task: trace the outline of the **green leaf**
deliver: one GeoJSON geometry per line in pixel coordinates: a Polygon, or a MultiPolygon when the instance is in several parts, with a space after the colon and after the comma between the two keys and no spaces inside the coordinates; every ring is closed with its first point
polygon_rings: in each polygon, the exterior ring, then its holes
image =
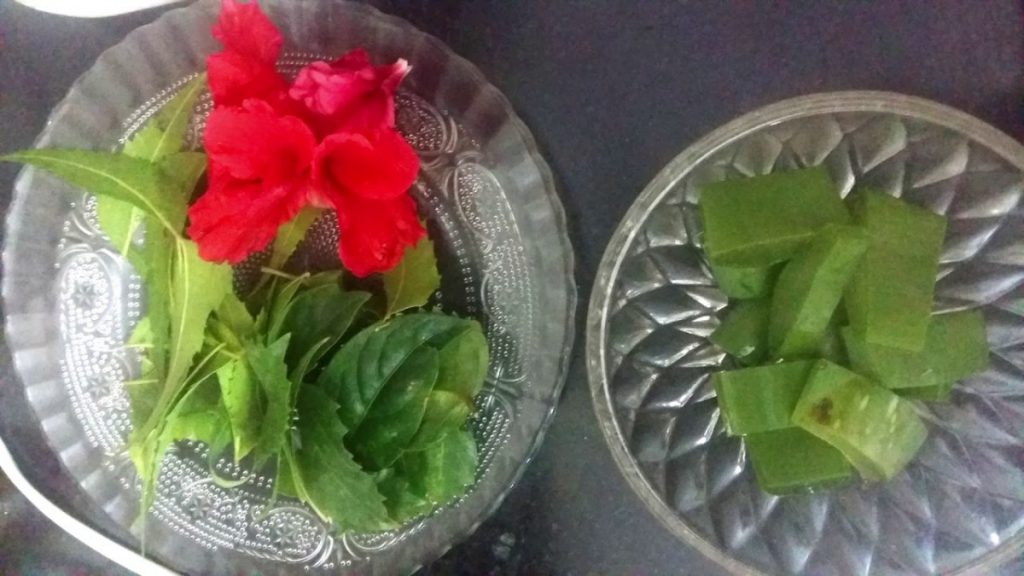
{"type": "Polygon", "coordinates": [[[0,160],[25,163],[48,171],[76,186],[96,196],[109,196],[132,204],[155,218],[175,237],[180,237],[185,218],[186,205],[167,193],[175,185],[158,167],[150,162],[114,153],[83,150],[53,149],[36,149],[0,156],[0,160]]]}
{"type": "Polygon", "coordinates": [[[297,406],[299,415],[298,426],[302,445],[294,454],[293,485],[301,498],[308,502],[321,517],[333,520],[339,531],[373,532],[393,527],[373,477],[360,468],[345,449],[343,443],[346,429],[336,416],[337,404],[317,388],[305,385],[300,393],[297,406]]]}
{"type": "Polygon", "coordinates": [[[272,246],[271,256],[267,265],[271,269],[281,269],[292,254],[312,224],[324,213],[323,209],[307,206],[300,211],[292,220],[280,226],[272,246]]]}
{"type": "MultiPolygon", "coordinates": [[[[177,186],[164,192],[180,202],[187,202],[192,191],[206,164],[205,154],[193,152],[178,152],[184,148],[184,140],[195,101],[204,84],[205,76],[200,76],[190,82],[128,141],[122,149],[122,154],[138,159],[160,164],[160,168],[177,186]]],[[[133,204],[111,196],[97,196],[97,215],[100,227],[121,254],[127,254],[133,238],[142,221],[142,214],[133,204]]]]}
{"type": "Polygon", "coordinates": [[[283,332],[292,334],[291,345],[288,352],[287,361],[290,367],[295,368],[302,357],[317,343],[326,340],[319,353],[309,360],[310,366],[339,341],[349,329],[357,314],[371,296],[365,292],[345,292],[335,283],[322,285],[304,291],[296,297],[284,321],[283,332]]]}
{"type": "Polygon", "coordinates": [[[258,386],[253,373],[245,359],[240,358],[221,367],[217,372],[223,402],[229,421],[233,439],[234,458],[236,462],[248,455],[258,443],[262,422],[262,412],[258,386]]]}
{"type": "Polygon", "coordinates": [[[279,452],[284,445],[289,429],[292,392],[285,357],[289,344],[290,335],[285,335],[268,346],[250,345],[246,348],[246,359],[261,388],[264,400],[264,410],[261,418],[259,438],[254,453],[258,465],[279,452]]]}
{"type": "Polygon", "coordinates": [[[216,312],[216,316],[231,333],[238,340],[255,338],[256,334],[255,320],[245,305],[233,292],[228,292],[225,296],[216,312]]]}
{"type": "Polygon", "coordinates": [[[180,151],[184,146],[184,141],[195,103],[205,84],[205,75],[200,75],[184,85],[172,99],[126,143],[123,149],[124,154],[149,161],[155,162],[168,155],[180,151]]]}
{"type": "Polygon", "coordinates": [[[402,258],[396,266],[381,275],[387,303],[386,317],[408,309],[424,306],[431,296],[440,286],[440,277],[434,252],[433,243],[425,237],[414,246],[406,249],[402,258]]]}
{"type": "Polygon", "coordinates": [[[340,348],[318,379],[318,384],[330,397],[337,398],[341,406],[339,414],[343,423],[350,429],[358,428],[377,395],[401,364],[418,348],[428,343],[443,345],[451,334],[466,330],[471,321],[437,313],[420,313],[399,316],[369,327],[359,332],[340,348]]]}
{"type": "Polygon", "coordinates": [[[210,379],[193,387],[176,406],[168,418],[162,435],[165,442],[189,439],[203,442],[211,446],[217,444],[218,438],[225,429],[230,427],[228,415],[220,401],[220,392],[217,385],[210,379]]]}
{"type": "Polygon", "coordinates": [[[305,274],[288,281],[282,286],[275,285],[271,291],[270,302],[264,309],[268,311],[266,332],[268,341],[275,341],[281,336],[285,321],[295,301],[295,297],[309,276],[305,274]]]}
{"type": "Polygon", "coordinates": [[[467,419],[471,411],[471,407],[461,395],[437,389],[437,384],[428,397],[423,419],[419,429],[407,446],[406,450],[421,450],[440,440],[449,433],[460,429],[467,419]]]}
{"type": "Polygon", "coordinates": [[[459,394],[471,408],[473,399],[481,389],[487,375],[489,356],[488,345],[480,324],[475,321],[469,321],[469,327],[452,338],[440,351],[440,371],[435,389],[459,394]]]}
{"type": "Polygon", "coordinates": [[[397,473],[392,467],[381,473],[378,477],[377,482],[378,489],[385,498],[385,505],[392,520],[400,524],[412,519],[430,512],[432,508],[429,502],[422,496],[412,493],[408,480],[403,476],[397,473]]]}
{"type": "Polygon", "coordinates": [[[435,507],[446,504],[463,494],[474,481],[477,461],[477,450],[475,440],[468,431],[458,430],[445,436],[439,441],[420,451],[411,451],[404,453],[400,460],[399,470],[408,481],[411,492],[424,498],[435,507]]]}
{"type": "Polygon", "coordinates": [[[346,445],[364,468],[373,471],[384,469],[395,461],[416,434],[423,419],[428,397],[437,377],[439,360],[436,349],[425,346],[415,349],[386,382],[357,428],[352,429],[346,438],[346,445]]]}

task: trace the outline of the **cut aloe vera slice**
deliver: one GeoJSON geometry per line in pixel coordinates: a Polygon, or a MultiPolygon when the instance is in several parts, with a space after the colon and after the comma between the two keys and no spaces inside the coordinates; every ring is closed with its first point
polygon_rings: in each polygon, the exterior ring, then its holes
{"type": "Polygon", "coordinates": [[[710,336],[710,340],[735,359],[746,365],[754,364],[764,359],[767,354],[767,341],[768,317],[770,303],[766,300],[742,300],[729,312],[722,323],[710,336]]]}
{"type": "Polygon", "coordinates": [[[851,328],[865,342],[916,351],[921,349],[924,344],[934,296],[934,288],[946,224],[944,217],[879,192],[862,189],[851,203],[854,220],[864,228],[868,236],[869,246],[859,270],[847,289],[845,303],[851,328]]]}
{"type": "Polygon", "coordinates": [[[741,299],[751,299],[763,297],[769,293],[774,280],[778,272],[777,267],[746,268],[725,266],[708,263],[719,288],[730,298],[741,299]]]}
{"type": "Polygon", "coordinates": [[[931,316],[924,346],[919,352],[910,352],[902,349],[863,342],[850,328],[842,328],[843,339],[849,354],[850,364],[853,369],[899,394],[920,399],[937,400],[946,399],[953,382],[987,369],[989,360],[989,352],[986,336],[984,318],[980,311],[963,311],[931,316]]]}
{"type": "Polygon", "coordinates": [[[810,361],[798,361],[715,373],[712,377],[721,411],[730,435],[744,435],[792,427],[791,415],[804,387],[808,375],[814,363],[810,361]]]}
{"type": "Polygon", "coordinates": [[[828,443],[843,453],[865,480],[889,479],[902,470],[917,452],[927,436],[927,429],[909,403],[882,386],[875,384],[863,377],[831,362],[819,360],[814,365],[792,415],[792,423],[828,443]]]}
{"type": "Polygon", "coordinates": [[[781,495],[833,487],[849,482],[853,475],[853,469],[841,452],[815,436],[799,428],[787,428],[778,430],[749,435],[744,439],[749,457],[752,463],[758,484],[765,492],[781,495]]]}
{"type": "Polygon", "coordinates": [[[764,267],[790,258],[807,243],[822,226],[829,223],[849,223],[850,215],[835,189],[826,169],[821,166],[800,170],[708,184],[701,189],[700,206],[704,230],[704,247],[710,260],[717,265],[741,267],[764,267]]]}
{"type": "Polygon", "coordinates": [[[861,230],[848,226],[828,225],[819,232],[808,248],[786,264],[780,275],[773,292],[769,326],[769,348],[774,356],[780,358],[804,357],[817,354],[834,313],[867,248],[867,242],[861,230]]]}

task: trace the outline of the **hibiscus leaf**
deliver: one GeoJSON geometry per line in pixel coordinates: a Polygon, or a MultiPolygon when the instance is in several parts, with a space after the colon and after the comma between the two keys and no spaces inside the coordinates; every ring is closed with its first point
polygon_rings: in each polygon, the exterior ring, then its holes
{"type": "Polygon", "coordinates": [[[381,275],[387,302],[386,317],[405,310],[424,306],[441,284],[433,244],[428,238],[424,238],[415,245],[406,249],[401,259],[395,267],[381,275]]]}
{"type": "Polygon", "coordinates": [[[479,322],[471,321],[467,329],[454,336],[440,351],[440,370],[436,390],[448,391],[460,395],[468,406],[472,407],[473,399],[482,387],[487,373],[489,356],[488,345],[479,322]]]}
{"type": "Polygon", "coordinates": [[[295,451],[291,468],[293,487],[301,499],[307,502],[321,517],[332,520],[339,531],[373,532],[395,527],[390,521],[380,493],[372,476],[361,469],[345,449],[342,441],[347,431],[336,415],[338,405],[318,388],[304,384],[299,395],[297,406],[299,415],[298,426],[301,447],[295,451]]]}
{"type": "Polygon", "coordinates": [[[431,511],[431,504],[423,497],[411,492],[409,481],[392,467],[378,475],[377,484],[379,490],[385,499],[385,505],[392,520],[400,524],[431,511]]]}
{"type": "Polygon", "coordinates": [[[329,283],[305,290],[298,295],[285,318],[282,331],[293,334],[287,357],[288,366],[295,370],[303,356],[317,343],[326,340],[319,352],[309,359],[309,366],[313,365],[344,336],[352,324],[360,310],[370,297],[369,293],[356,291],[346,292],[336,283],[329,283]]]}
{"type": "Polygon", "coordinates": [[[312,224],[323,214],[324,210],[310,206],[306,206],[292,219],[279,227],[277,234],[272,245],[271,255],[267,267],[274,269],[281,269],[286,263],[312,224]]]}
{"type": "Polygon", "coordinates": [[[440,440],[449,433],[460,429],[465,422],[471,412],[471,408],[460,395],[454,393],[436,389],[436,384],[434,390],[430,394],[427,400],[426,409],[420,426],[412,440],[408,443],[407,450],[421,450],[440,440]]]}
{"type": "Polygon", "coordinates": [[[246,349],[245,357],[260,387],[263,400],[263,413],[260,419],[259,435],[254,451],[257,467],[265,462],[271,457],[277,455],[284,445],[289,430],[292,393],[285,357],[289,344],[290,335],[286,335],[269,345],[250,344],[246,349]]]}
{"type": "Polygon", "coordinates": [[[377,395],[394,373],[416,349],[429,343],[436,346],[443,346],[453,333],[465,331],[470,321],[438,313],[419,313],[395,317],[362,330],[345,343],[331,359],[324,371],[317,380],[318,385],[330,396],[337,399],[341,405],[339,413],[342,422],[350,429],[358,428],[377,395]]]}
{"type": "Polygon", "coordinates": [[[232,432],[234,457],[236,462],[248,455],[258,443],[262,421],[262,415],[258,384],[252,371],[244,358],[239,358],[221,367],[217,373],[222,398],[232,432]]]}
{"type": "Polygon", "coordinates": [[[175,186],[156,165],[146,161],[115,153],[81,150],[59,149],[33,149],[0,156],[0,160],[25,163],[50,172],[72,184],[96,196],[110,196],[134,205],[155,218],[175,237],[180,237],[185,217],[186,205],[166,192],[175,186]]]}
{"type": "Polygon", "coordinates": [[[432,444],[424,450],[404,452],[398,463],[398,468],[402,475],[409,483],[409,488],[412,493],[424,498],[434,507],[445,505],[464,493],[474,480],[477,461],[477,448],[473,436],[466,430],[457,430],[443,436],[441,440],[432,444]]]}
{"type": "Polygon", "coordinates": [[[438,374],[438,351],[428,346],[422,346],[415,349],[383,386],[358,427],[351,430],[346,438],[346,445],[364,468],[373,471],[381,470],[391,465],[400,455],[416,434],[423,419],[428,397],[438,374]]]}

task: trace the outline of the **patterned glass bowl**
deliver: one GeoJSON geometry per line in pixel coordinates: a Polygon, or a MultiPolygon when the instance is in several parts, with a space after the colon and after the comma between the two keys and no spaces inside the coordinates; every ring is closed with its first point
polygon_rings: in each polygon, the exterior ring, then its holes
{"type": "Polygon", "coordinates": [[[1024,212],[1020,204],[1024,181],[1024,149],[1006,135],[972,117],[939,104],[889,93],[851,92],[808,96],[772,105],[731,122],[690,147],[667,166],[642,193],[619,226],[601,264],[589,309],[587,355],[594,405],[618,466],[649,509],[676,535],[733,574],[863,575],[902,574],[992,574],[1024,548],[1024,212]],[[938,310],[983,309],[991,348],[991,369],[956,386],[951,403],[921,405],[932,432],[914,464],[889,483],[779,498],[762,492],[757,486],[741,440],[725,435],[709,376],[721,366],[725,355],[708,341],[727,299],[714,285],[702,255],[696,205],[702,183],[820,164],[828,167],[843,196],[862,183],[949,216],[949,225],[937,284],[938,310]]]}
{"type": "MultiPolygon", "coordinates": [[[[571,344],[575,301],[571,249],[549,169],[505,98],[470,64],[409,24],[362,5],[339,2],[272,0],[261,3],[288,39],[280,71],[293,75],[303,64],[363,45],[380,62],[406,57],[414,67],[397,99],[397,124],[421,157],[423,167],[415,192],[438,251],[444,280],[436,305],[484,321],[493,357],[472,424],[482,454],[475,486],[458,502],[397,531],[379,534],[337,534],[296,500],[271,501],[272,475],[240,468],[227,461],[209,463],[205,445],[178,443],[164,462],[147,536],[149,556],[172,569],[198,574],[342,572],[385,574],[409,572],[466,536],[497,506],[538,446],[562,388],[571,344]],[[209,465],[242,485],[225,489],[213,481],[209,465]]],[[[49,511],[42,498],[59,501],[59,511],[85,523],[75,534],[117,561],[148,573],[129,528],[138,513],[138,484],[125,451],[128,405],[122,383],[135,375],[138,361],[121,346],[144,306],[138,278],[97,229],[91,198],[44,173],[25,169],[18,178],[7,223],[3,285],[7,340],[24,396],[8,389],[16,382],[6,379],[0,418],[4,439],[15,453],[10,461],[0,449],[0,464],[49,511]]],[[[218,3],[207,0],[166,14],[103,54],[54,112],[37,146],[111,149],[126,138],[174,95],[175,89],[203,68],[205,56],[219,48],[209,34],[218,3]]],[[[326,219],[301,249],[311,265],[332,264],[335,226],[326,219]]],[[[197,142],[210,105],[208,96],[196,108],[190,137],[197,142]]]]}

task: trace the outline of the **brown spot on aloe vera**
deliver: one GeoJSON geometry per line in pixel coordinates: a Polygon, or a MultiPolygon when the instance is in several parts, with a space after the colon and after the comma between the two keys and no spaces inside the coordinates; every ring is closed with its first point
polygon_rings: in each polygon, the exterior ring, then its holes
{"type": "Polygon", "coordinates": [[[831,399],[826,397],[815,403],[812,407],[811,414],[813,419],[820,424],[827,425],[831,423],[833,417],[832,416],[833,403],[831,399]]]}

